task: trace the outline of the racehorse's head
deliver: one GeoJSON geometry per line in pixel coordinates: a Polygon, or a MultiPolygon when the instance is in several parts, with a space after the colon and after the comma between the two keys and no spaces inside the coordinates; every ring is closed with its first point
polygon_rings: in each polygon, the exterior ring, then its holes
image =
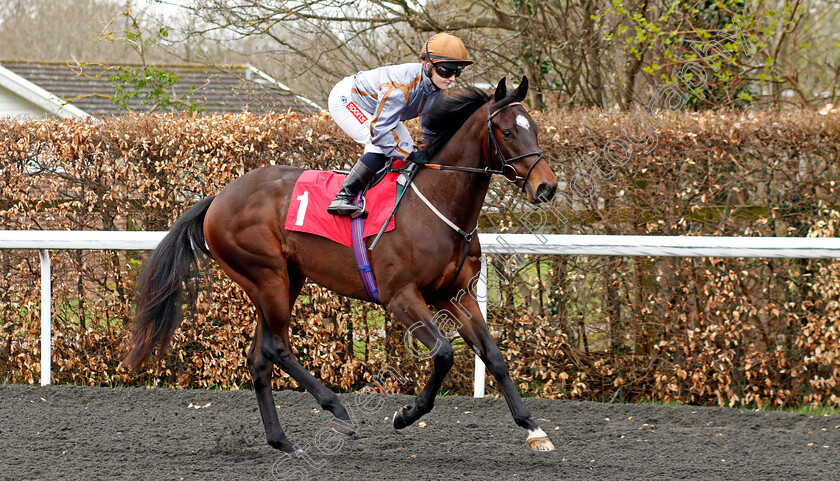
{"type": "Polygon", "coordinates": [[[499,83],[487,110],[488,157],[491,168],[502,170],[507,180],[522,188],[531,203],[549,202],[554,196],[557,186],[557,179],[543,156],[537,140],[538,126],[520,102],[525,99],[528,89],[528,79],[524,75],[520,84],[513,92],[508,93],[504,77],[499,83]]]}

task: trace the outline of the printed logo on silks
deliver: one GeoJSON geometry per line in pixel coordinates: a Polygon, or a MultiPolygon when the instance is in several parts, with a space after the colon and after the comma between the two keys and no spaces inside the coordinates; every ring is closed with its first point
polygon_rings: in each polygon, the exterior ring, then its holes
{"type": "Polygon", "coordinates": [[[342,95],[341,94],[340,99],[341,103],[346,104],[348,103],[348,98],[346,96],[342,95]]]}
{"type": "Polygon", "coordinates": [[[358,108],[354,102],[349,102],[346,107],[356,119],[359,123],[363,123],[368,120],[365,114],[358,108]]]}

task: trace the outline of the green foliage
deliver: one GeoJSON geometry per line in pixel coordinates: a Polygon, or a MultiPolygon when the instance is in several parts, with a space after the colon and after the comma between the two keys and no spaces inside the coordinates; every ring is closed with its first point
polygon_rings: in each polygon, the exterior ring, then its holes
{"type": "Polygon", "coordinates": [[[130,110],[130,104],[132,100],[140,98],[139,105],[153,107],[153,110],[166,110],[175,107],[180,107],[192,114],[204,112],[204,108],[195,102],[193,95],[195,91],[195,86],[190,86],[186,92],[179,96],[174,93],[174,89],[179,79],[176,73],[164,71],[153,65],[147,65],[137,69],[125,66],[118,67],[116,73],[109,76],[109,81],[116,91],[110,101],[124,109],[130,110]]]}
{"type": "MultiPolygon", "coordinates": [[[[123,109],[132,110],[135,105],[148,106],[147,110],[185,110],[190,113],[201,113],[206,110],[194,100],[195,86],[191,85],[180,94],[176,93],[179,79],[177,74],[146,63],[146,52],[169,36],[169,31],[164,27],[159,27],[151,36],[142,30],[143,21],[134,15],[129,5],[121,15],[127,20],[130,26],[121,32],[120,38],[135,51],[141,60],[141,67],[120,66],[116,68],[116,72],[108,76],[109,81],[116,91],[110,100],[123,109]]],[[[100,34],[111,41],[115,40],[113,33],[100,34]]]]}

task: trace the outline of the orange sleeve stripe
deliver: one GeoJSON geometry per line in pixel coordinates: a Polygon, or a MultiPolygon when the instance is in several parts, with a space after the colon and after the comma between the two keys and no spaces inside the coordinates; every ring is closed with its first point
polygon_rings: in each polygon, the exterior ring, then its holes
{"type": "Polygon", "coordinates": [[[374,99],[378,99],[378,94],[376,93],[370,93],[353,88],[351,92],[357,94],[361,96],[368,96],[374,99]]]}
{"type": "Polygon", "coordinates": [[[371,136],[373,137],[373,129],[376,122],[377,122],[380,115],[388,98],[394,89],[392,85],[384,95],[382,99],[379,103],[377,110],[373,119],[370,125],[371,136]]]}
{"type": "Polygon", "coordinates": [[[397,135],[396,130],[391,132],[394,138],[397,145],[393,148],[402,155],[407,158],[409,156],[409,152],[405,151],[404,149],[400,148],[399,144],[400,140],[398,135],[397,135]]]}

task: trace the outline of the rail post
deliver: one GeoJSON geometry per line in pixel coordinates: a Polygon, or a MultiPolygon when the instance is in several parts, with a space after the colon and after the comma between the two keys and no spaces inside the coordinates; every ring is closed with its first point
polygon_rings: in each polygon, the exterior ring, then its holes
{"type": "Polygon", "coordinates": [[[39,250],[41,271],[41,378],[40,383],[42,387],[51,384],[51,307],[51,271],[49,250],[44,249],[39,250]]]}
{"type": "MultiPolygon", "coordinates": [[[[485,322],[487,321],[487,291],[488,283],[487,260],[485,255],[481,255],[481,273],[475,287],[476,291],[476,296],[479,303],[481,314],[485,322]]],[[[475,355],[474,392],[474,398],[481,398],[485,396],[486,374],[486,366],[477,354],[475,355]]]]}

